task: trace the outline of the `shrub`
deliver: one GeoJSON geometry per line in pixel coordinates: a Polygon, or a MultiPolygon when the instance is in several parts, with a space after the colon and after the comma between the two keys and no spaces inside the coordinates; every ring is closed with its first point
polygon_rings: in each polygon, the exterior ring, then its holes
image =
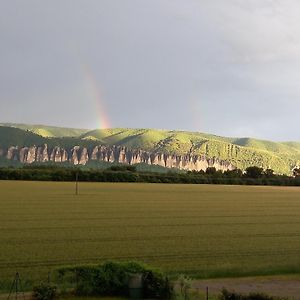
{"type": "Polygon", "coordinates": [[[192,283],[192,279],[183,274],[181,274],[178,279],[180,287],[180,292],[183,299],[188,299],[188,294],[189,290],[191,287],[192,283]]]}
{"type": "Polygon", "coordinates": [[[143,295],[145,298],[170,299],[173,293],[173,286],[165,276],[160,271],[151,269],[147,266],[134,262],[121,263],[115,262],[108,262],[101,265],[72,267],[68,268],[62,268],[58,270],[62,282],[67,283],[76,284],[75,289],[75,293],[82,296],[88,296],[92,295],[97,296],[129,296],[129,288],[128,286],[130,277],[135,274],[140,274],[142,277],[142,285],[143,295]]]}
{"type": "Polygon", "coordinates": [[[108,170],[113,171],[120,171],[124,172],[126,171],[135,172],[137,171],[136,166],[130,165],[114,165],[109,168],[108,169],[108,170]]]}
{"type": "Polygon", "coordinates": [[[56,287],[52,285],[43,283],[42,283],[38,286],[34,287],[33,292],[33,299],[38,300],[51,300],[55,298],[56,296],[56,287]]]}
{"type": "Polygon", "coordinates": [[[225,289],[223,289],[221,295],[219,299],[222,300],[280,300],[280,298],[275,298],[262,293],[251,293],[247,295],[243,295],[235,292],[234,291],[232,292],[225,289]]]}

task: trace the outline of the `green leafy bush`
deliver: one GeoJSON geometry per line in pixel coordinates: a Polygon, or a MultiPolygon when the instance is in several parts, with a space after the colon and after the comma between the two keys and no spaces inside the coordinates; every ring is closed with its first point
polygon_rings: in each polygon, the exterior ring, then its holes
{"type": "Polygon", "coordinates": [[[189,298],[189,289],[191,288],[192,284],[192,279],[187,276],[183,274],[181,274],[178,279],[180,287],[180,293],[182,298],[186,300],[187,299],[189,298]]]}
{"type": "Polygon", "coordinates": [[[43,283],[42,283],[38,286],[34,287],[33,292],[33,299],[38,300],[51,300],[55,298],[56,296],[56,287],[52,285],[43,283]]]}
{"type": "Polygon", "coordinates": [[[147,266],[134,262],[121,263],[117,262],[108,262],[101,265],[89,266],[82,266],[66,268],[62,268],[58,270],[61,282],[69,281],[69,284],[75,283],[74,289],[76,294],[83,296],[88,296],[92,295],[97,296],[129,296],[129,280],[132,275],[136,274],[140,274],[142,279],[142,285],[141,287],[144,298],[170,299],[173,293],[173,288],[167,277],[164,276],[164,274],[157,270],[152,269],[147,266]]]}

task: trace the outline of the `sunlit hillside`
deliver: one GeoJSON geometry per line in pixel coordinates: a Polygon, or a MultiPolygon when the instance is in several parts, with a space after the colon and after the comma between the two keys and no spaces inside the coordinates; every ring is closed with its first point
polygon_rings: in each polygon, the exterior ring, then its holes
{"type": "Polygon", "coordinates": [[[232,162],[237,167],[243,169],[249,166],[255,165],[265,168],[272,168],[275,172],[289,174],[294,166],[298,165],[300,161],[300,142],[277,142],[267,141],[249,138],[230,138],[196,132],[174,131],[151,129],[131,129],[125,128],[101,129],[89,131],[82,129],[74,129],[37,125],[26,125],[10,124],[9,127],[5,123],[6,127],[0,127],[0,147],[7,147],[13,145],[23,146],[38,145],[46,143],[51,146],[59,146],[68,148],[77,145],[91,147],[97,145],[110,145],[124,146],[134,149],[141,149],[154,152],[173,154],[204,154],[208,157],[215,157],[232,162]]]}

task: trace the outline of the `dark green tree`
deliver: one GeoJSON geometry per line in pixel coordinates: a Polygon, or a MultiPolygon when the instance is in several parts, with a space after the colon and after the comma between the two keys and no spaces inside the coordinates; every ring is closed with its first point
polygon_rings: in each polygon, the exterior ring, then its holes
{"type": "Polygon", "coordinates": [[[266,169],[263,173],[266,177],[274,177],[274,170],[270,169],[266,169]]]}
{"type": "Polygon", "coordinates": [[[217,172],[216,168],[212,167],[208,167],[206,170],[206,174],[209,175],[215,175],[217,172]]]}
{"type": "Polygon", "coordinates": [[[248,167],[245,171],[245,176],[249,178],[253,178],[256,179],[262,177],[263,173],[263,168],[262,168],[255,166],[250,166],[252,167],[248,167]]]}
{"type": "Polygon", "coordinates": [[[293,171],[294,178],[295,177],[300,177],[300,168],[295,168],[293,171]]]}

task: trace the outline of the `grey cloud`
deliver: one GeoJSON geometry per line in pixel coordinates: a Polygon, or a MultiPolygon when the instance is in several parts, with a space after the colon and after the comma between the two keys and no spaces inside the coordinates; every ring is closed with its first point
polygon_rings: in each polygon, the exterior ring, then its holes
{"type": "Polygon", "coordinates": [[[25,1],[14,0],[2,2],[0,14],[0,121],[38,123],[92,128],[98,125],[95,101],[86,88],[88,79],[82,66],[87,65],[96,84],[103,92],[102,106],[106,108],[113,127],[145,127],[179,129],[209,132],[225,135],[253,136],[278,140],[300,140],[296,117],[300,107],[299,69],[300,65],[300,24],[298,20],[300,5],[297,0],[255,0],[251,1],[235,0],[220,1],[216,0],[150,0],[98,0],[25,1]]]}

